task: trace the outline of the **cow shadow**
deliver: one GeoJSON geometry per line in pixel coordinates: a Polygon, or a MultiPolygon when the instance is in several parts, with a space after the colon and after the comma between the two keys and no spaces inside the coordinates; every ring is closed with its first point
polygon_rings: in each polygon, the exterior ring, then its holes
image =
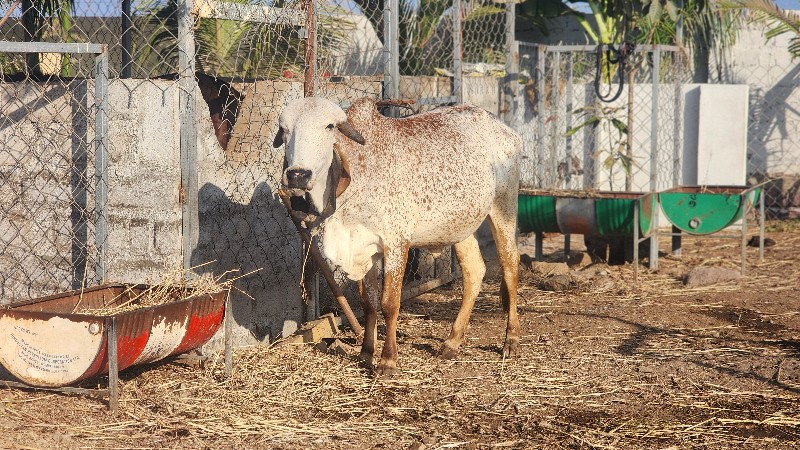
{"type": "Polygon", "coordinates": [[[245,344],[253,338],[258,341],[272,340],[294,331],[302,321],[305,314],[299,282],[301,276],[303,256],[301,241],[281,202],[276,197],[267,183],[263,182],[257,185],[248,203],[237,202],[221,187],[211,183],[203,184],[198,193],[199,215],[199,236],[197,244],[191,255],[191,263],[197,273],[211,273],[215,278],[234,279],[231,294],[231,310],[234,323],[250,333],[250,339],[240,331],[234,332],[234,345],[245,344]]]}

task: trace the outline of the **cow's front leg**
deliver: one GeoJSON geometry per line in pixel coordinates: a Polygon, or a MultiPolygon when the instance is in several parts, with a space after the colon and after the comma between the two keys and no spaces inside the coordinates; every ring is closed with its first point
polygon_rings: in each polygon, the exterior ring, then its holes
{"type": "Polygon", "coordinates": [[[376,375],[382,377],[389,377],[398,373],[397,362],[398,350],[396,336],[400,304],[402,284],[409,244],[403,244],[384,249],[384,282],[381,305],[386,326],[386,334],[380,362],[376,369],[376,375]]]}
{"type": "Polygon", "coordinates": [[[361,299],[361,303],[365,316],[365,326],[363,340],[361,348],[360,357],[361,361],[368,367],[371,367],[374,354],[377,330],[377,310],[380,300],[380,287],[378,283],[377,272],[377,265],[373,265],[364,278],[359,283],[359,288],[361,299]]]}

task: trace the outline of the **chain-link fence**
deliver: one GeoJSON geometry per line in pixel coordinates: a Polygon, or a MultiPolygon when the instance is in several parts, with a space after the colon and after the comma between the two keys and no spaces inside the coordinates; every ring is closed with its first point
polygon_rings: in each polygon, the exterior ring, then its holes
{"type": "Polygon", "coordinates": [[[48,44],[23,44],[12,42],[0,42],[3,76],[15,80],[0,84],[0,209],[0,297],[3,303],[96,284],[105,277],[104,251],[107,237],[107,88],[107,53],[102,45],[48,44]],[[73,76],[33,75],[24,71],[7,73],[9,68],[24,67],[33,55],[50,55],[53,59],[92,60],[92,64],[74,64],[73,76]]]}
{"type": "Polygon", "coordinates": [[[760,24],[748,24],[740,33],[739,39],[733,47],[718,54],[712,61],[709,82],[723,84],[743,84],[749,86],[749,97],[747,143],[747,173],[750,183],[769,181],[766,187],[766,204],[769,216],[775,218],[800,218],[800,142],[797,138],[800,127],[800,115],[796,106],[800,100],[800,67],[788,51],[788,34],[767,41],[764,35],[765,31],[760,24]]]}
{"type": "Polygon", "coordinates": [[[655,191],[674,186],[680,182],[682,143],[682,86],[689,77],[688,67],[680,52],[674,47],[640,46],[624,56],[624,64],[618,60],[621,56],[595,46],[544,46],[520,43],[520,73],[524,79],[514,120],[523,136],[524,148],[521,183],[524,188],[601,190],[612,191],[655,191]]]}

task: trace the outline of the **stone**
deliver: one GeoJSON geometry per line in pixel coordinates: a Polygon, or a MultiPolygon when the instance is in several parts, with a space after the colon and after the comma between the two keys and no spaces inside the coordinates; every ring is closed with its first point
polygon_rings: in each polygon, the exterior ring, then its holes
{"type": "Polygon", "coordinates": [[[569,268],[566,263],[553,263],[547,262],[535,261],[531,263],[530,269],[535,273],[540,274],[545,276],[554,275],[565,275],[569,273],[569,268]]]}
{"type": "Polygon", "coordinates": [[[728,281],[737,280],[741,278],[741,273],[737,270],[720,267],[696,267],[689,272],[684,279],[684,285],[688,288],[693,288],[715,284],[728,281]]]}
{"type": "Polygon", "coordinates": [[[567,274],[560,274],[551,276],[543,280],[540,284],[540,288],[547,291],[558,292],[563,292],[569,290],[573,284],[573,280],[571,276],[567,274]]]}

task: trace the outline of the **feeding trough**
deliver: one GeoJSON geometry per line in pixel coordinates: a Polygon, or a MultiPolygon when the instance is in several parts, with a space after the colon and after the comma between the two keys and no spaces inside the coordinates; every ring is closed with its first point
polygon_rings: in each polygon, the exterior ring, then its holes
{"type": "Polygon", "coordinates": [[[652,234],[657,227],[656,196],[652,194],[633,192],[571,191],[521,190],[519,196],[518,222],[521,233],[536,232],[535,260],[542,260],[542,238],[544,232],[556,232],[568,235],[565,239],[565,253],[569,253],[569,234],[580,234],[598,236],[629,236],[634,239],[635,259],[638,259],[638,243],[652,234]]]}
{"type": "Polygon", "coordinates": [[[744,275],[747,237],[747,215],[758,202],[760,206],[759,223],[759,257],[763,260],[764,213],[763,184],[752,186],[680,186],[658,193],[659,201],[665,216],[674,227],[669,235],[673,236],[672,252],[679,255],[681,246],[681,235],[686,234],[700,236],[716,233],[740,223],[741,235],[721,235],[716,237],[742,238],[741,259],[741,270],[744,275]]]}
{"type": "Polygon", "coordinates": [[[217,332],[224,318],[227,296],[226,291],[193,295],[191,289],[159,288],[157,292],[168,300],[159,304],[126,309],[124,305],[155,290],[147,285],[109,284],[83,290],[69,292],[15,304],[0,309],[0,362],[8,372],[30,387],[60,387],[106,373],[116,376],[116,371],[135,365],[149,363],[194,349],[205,343],[217,332]]]}

